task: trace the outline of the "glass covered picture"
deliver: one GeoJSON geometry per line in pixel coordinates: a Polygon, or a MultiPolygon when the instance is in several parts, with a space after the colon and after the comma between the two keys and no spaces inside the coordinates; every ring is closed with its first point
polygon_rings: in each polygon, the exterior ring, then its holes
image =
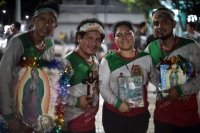
{"type": "Polygon", "coordinates": [[[125,101],[129,103],[131,108],[137,108],[144,107],[144,94],[142,82],[142,76],[132,76],[128,77],[124,76],[121,76],[117,78],[118,82],[118,90],[119,98],[123,101],[125,101]]]}
{"type": "MultiPolygon", "coordinates": [[[[164,65],[160,65],[161,82],[161,90],[165,90],[175,86],[179,84],[182,84],[186,82],[187,78],[183,71],[178,64],[174,64],[170,67],[172,68],[169,68],[169,65],[165,64],[164,65]]],[[[163,96],[165,96],[168,94],[164,93],[163,92],[163,96]]]]}

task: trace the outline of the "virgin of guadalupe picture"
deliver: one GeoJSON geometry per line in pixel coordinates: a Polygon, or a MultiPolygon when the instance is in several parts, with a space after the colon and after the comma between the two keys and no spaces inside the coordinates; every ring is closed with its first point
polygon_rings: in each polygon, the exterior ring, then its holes
{"type": "Polygon", "coordinates": [[[27,80],[23,86],[22,101],[21,100],[22,105],[22,109],[20,115],[21,116],[23,117],[23,120],[29,123],[37,123],[37,118],[42,115],[42,102],[44,95],[44,83],[42,79],[41,79],[39,75],[39,71],[38,70],[33,68],[30,72],[30,76],[27,80]]]}
{"type": "Polygon", "coordinates": [[[55,114],[55,105],[57,104],[58,92],[59,86],[59,82],[58,82],[60,73],[58,69],[51,69],[43,68],[45,69],[29,68],[21,68],[23,69],[20,76],[17,84],[15,100],[14,102],[15,104],[15,113],[17,117],[17,118],[21,119],[24,124],[28,126],[33,127],[36,129],[39,127],[39,121],[44,115],[48,115],[49,119],[53,119],[55,114]]]}
{"type": "MultiPolygon", "coordinates": [[[[160,65],[161,82],[161,90],[166,90],[179,84],[181,84],[185,83],[187,79],[186,74],[184,74],[182,69],[176,64],[173,64],[171,68],[172,69],[168,69],[168,65],[166,64],[164,65],[160,65]]],[[[163,92],[163,96],[165,96],[168,94],[164,93],[163,92]]]]}

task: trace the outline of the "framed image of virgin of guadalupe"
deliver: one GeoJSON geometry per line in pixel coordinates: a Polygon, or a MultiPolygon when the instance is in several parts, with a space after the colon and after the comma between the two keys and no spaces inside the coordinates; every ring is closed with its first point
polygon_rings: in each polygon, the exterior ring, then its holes
{"type": "Polygon", "coordinates": [[[131,69],[133,70],[132,72],[136,74],[133,76],[120,76],[117,78],[118,86],[118,95],[121,100],[124,101],[128,102],[131,108],[140,108],[145,106],[144,103],[144,96],[143,83],[142,72],[138,69],[134,68],[136,69],[131,69]]]}
{"type": "MultiPolygon", "coordinates": [[[[177,65],[179,64],[173,64],[169,70],[169,65],[165,64],[161,65],[160,64],[160,68],[161,82],[161,90],[166,90],[170,88],[175,87],[177,85],[182,84],[186,82],[187,78],[186,74],[184,74],[182,69],[177,65]]],[[[164,98],[166,95],[167,97],[167,93],[163,93],[164,98]]]]}
{"type": "MultiPolygon", "coordinates": [[[[66,68],[64,63],[57,63],[59,61],[52,61],[53,66],[57,66],[54,68],[43,67],[41,68],[30,68],[20,67],[19,72],[15,76],[15,81],[13,81],[13,84],[18,84],[12,87],[12,93],[15,112],[16,117],[21,120],[24,126],[36,132],[46,133],[47,132],[54,132],[55,129],[56,131],[59,123],[59,126],[62,126],[63,123],[58,122],[62,119],[64,119],[65,111],[62,97],[63,98],[67,98],[65,94],[62,95],[60,92],[68,91],[67,90],[68,85],[62,86],[61,82],[66,82],[61,79],[68,79],[69,81],[70,76],[66,77],[63,75],[70,75],[70,70],[66,68]],[[62,118],[56,115],[61,113],[63,114],[62,118]],[[58,69],[59,66],[62,69],[58,69]],[[61,78],[61,75],[65,77],[61,78]],[[59,65],[54,64],[56,63],[59,65]]],[[[52,63],[50,62],[48,65],[52,63]]]]}
{"type": "Polygon", "coordinates": [[[14,100],[15,106],[15,113],[17,117],[17,118],[21,119],[24,124],[28,126],[33,127],[39,130],[45,130],[50,129],[54,127],[53,118],[54,120],[54,108],[57,103],[56,101],[58,97],[58,90],[59,86],[58,82],[59,78],[59,71],[56,69],[50,70],[46,69],[28,68],[23,68],[22,72],[21,70],[21,75],[17,83],[16,93],[15,102],[14,100]],[[45,124],[43,121],[45,118],[49,120],[49,123],[45,124]]]}

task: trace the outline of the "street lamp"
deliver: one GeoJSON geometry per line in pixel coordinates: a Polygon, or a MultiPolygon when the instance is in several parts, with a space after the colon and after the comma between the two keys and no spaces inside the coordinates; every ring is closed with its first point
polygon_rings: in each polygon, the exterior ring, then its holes
{"type": "Polygon", "coordinates": [[[2,10],[2,11],[5,15],[6,11],[6,10],[2,10]]]}
{"type": "Polygon", "coordinates": [[[27,15],[24,17],[27,19],[30,17],[27,15]]]}

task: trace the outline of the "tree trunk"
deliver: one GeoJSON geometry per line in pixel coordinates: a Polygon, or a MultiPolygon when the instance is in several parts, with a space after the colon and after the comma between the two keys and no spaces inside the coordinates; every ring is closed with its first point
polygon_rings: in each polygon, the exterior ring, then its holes
{"type": "Polygon", "coordinates": [[[178,13],[179,22],[182,30],[183,31],[187,30],[186,29],[184,25],[183,27],[183,24],[180,13],[178,13]]]}

